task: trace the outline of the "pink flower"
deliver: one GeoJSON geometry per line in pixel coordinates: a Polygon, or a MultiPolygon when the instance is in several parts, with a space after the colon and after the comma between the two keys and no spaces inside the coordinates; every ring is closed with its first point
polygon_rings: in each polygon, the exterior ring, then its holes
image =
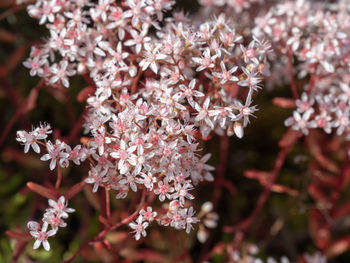
{"type": "Polygon", "coordinates": [[[211,56],[209,47],[208,48],[204,50],[203,55],[202,57],[193,57],[192,60],[196,63],[200,65],[201,66],[197,67],[196,71],[201,71],[205,69],[212,68],[214,67],[214,62],[218,56],[217,54],[212,56],[211,56]]]}
{"type": "Polygon", "coordinates": [[[51,170],[55,169],[57,161],[59,161],[62,167],[63,165],[69,156],[69,155],[66,151],[65,153],[66,145],[66,144],[57,139],[55,144],[54,144],[50,141],[48,141],[46,145],[48,153],[44,155],[39,160],[46,161],[51,159],[50,164],[50,170],[51,170]]]}
{"type": "Polygon", "coordinates": [[[47,64],[47,59],[45,58],[35,57],[33,58],[29,58],[24,62],[23,63],[24,66],[30,69],[30,75],[33,76],[37,75],[42,76],[43,76],[44,70],[43,71],[43,66],[47,64]]]}
{"type": "Polygon", "coordinates": [[[35,224],[32,222],[27,223],[29,224],[32,229],[34,228],[35,230],[32,230],[31,229],[30,234],[37,240],[34,242],[33,249],[36,249],[40,247],[41,243],[42,243],[45,250],[49,251],[50,249],[50,245],[48,241],[47,242],[48,237],[52,236],[56,234],[57,230],[53,229],[52,229],[48,231],[47,232],[48,224],[47,222],[44,222],[42,226],[40,232],[39,230],[38,223],[35,224]]]}
{"type": "Polygon", "coordinates": [[[195,116],[195,121],[199,122],[200,121],[204,121],[210,128],[214,129],[214,125],[210,118],[208,109],[210,104],[210,97],[207,97],[203,103],[203,104],[202,108],[197,102],[195,105],[195,109],[196,109],[198,113],[196,117],[195,116]]]}
{"type": "Polygon", "coordinates": [[[119,159],[118,164],[118,170],[119,168],[121,174],[125,174],[129,169],[128,163],[129,164],[135,166],[136,164],[136,155],[132,153],[138,148],[135,145],[128,147],[125,141],[121,139],[119,149],[115,152],[113,152],[110,154],[112,158],[119,159]]]}
{"type": "Polygon", "coordinates": [[[233,67],[229,70],[227,72],[226,67],[223,61],[222,62],[221,60],[220,65],[222,71],[221,73],[217,72],[214,72],[213,75],[219,79],[221,84],[225,84],[228,81],[237,81],[240,80],[236,77],[232,75],[237,69],[238,68],[237,66],[233,67]]]}
{"type": "Polygon", "coordinates": [[[89,177],[85,179],[85,182],[90,184],[94,184],[92,192],[97,192],[98,189],[100,185],[107,181],[106,175],[108,171],[107,169],[103,169],[103,171],[101,166],[95,166],[97,167],[93,167],[89,172],[89,177]]]}
{"type": "Polygon", "coordinates": [[[165,199],[166,196],[170,200],[171,198],[170,192],[171,194],[174,190],[174,188],[168,184],[168,181],[167,176],[165,179],[158,182],[158,189],[157,187],[154,191],[155,194],[159,195],[159,200],[163,202],[165,199]]]}
{"type": "Polygon", "coordinates": [[[160,46],[154,47],[153,45],[149,44],[145,44],[145,49],[144,58],[140,61],[139,65],[142,69],[144,72],[149,66],[156,75],[158,71],[158,68],[157,61],[166,59],[168,55],[162,54],[159,51],[160,46]]]}
{"type": "Polygon", "coordinates": [[[33,150],[37,153],[40,153],[40,148],[38,144],[37,143],[37,139],[34,132],[29,133],[25,131],[17,131],[17,136],[16,140],[24,144],[24,153],[26,153],[29,151],[30,147],[31,146],[33,150]]]}
{"type": "Polygon", "coordinates": [[[69,83],[68,76],[71,76],[75,74],[75,71],[68,68],[68,61],[64,60],[60,62],[59,65],[55,63],[52,67],[51,65],[51,71],[53,75],[50,79],[50,83],[53,84],[59,81],[59,80],[62,82],[63,86],[67,88],[69,87],[69,83]]]}
{"type": "Polygon", "coordinates": [[[142,209],[141,209],[139,213],[141,214],[139,215],[142,215],[144,220],[147,221],[152,222],[155,218],[157,216],[157,212],[153,211],[152,212],[152,207],[148,206],[146,210],[142,209]]]}
{"type": "Polygon", "coordinates": [[[50,208],[47,209],[49,210],[47,211],[52,212],[55,214],[64,218],[68,218],[68,213],[71,213],[75,211],[75,209],[66,207],[68,206],[68,201],[66,201],[64,196],[60,196],[58,200],[56,201],[49,199],[48,204],[49,202],[50,208]]]}
{"type": "Polygon", "coordinates": [[[195,102],[193,97],[197,98],[198,97],[203,97],[204,95],[203,93],[195,89],[196,83],[196,79],[192,79],[188,85],[189,86],[186,86],[182,84],[179,86],[183,93],[182,93],[183,95],[187,100],[189,104],[193,107],[195,107],[195,102]]]}
{"type": "Polygon", "coordinates": [[[136,220],[136,223],[134,222],[129,223],[129,227],[133,229],[132,233],[135,233],[135,239],[138,240],[141,238],[141,234],[144,238],[147,234],[145,230],[148,227],[149,223],[147,222],[143,222],[143,216],[141,215],[140,214],[136,220]]]}
{"type": "Polygon", "coordinates": [[[130,39],[125,42],[124,43],[125,46],[136,46],[136,52],[137,54],[140,53],[142,47],[145,43],[150,42],[151,38],[146,36],[148,32],[148,29],[145,25],[144,27],[143,25],[142,30],[139,34],[136,30],[131,30],[130,33],[132,37],[132,39],[130,39]]]}

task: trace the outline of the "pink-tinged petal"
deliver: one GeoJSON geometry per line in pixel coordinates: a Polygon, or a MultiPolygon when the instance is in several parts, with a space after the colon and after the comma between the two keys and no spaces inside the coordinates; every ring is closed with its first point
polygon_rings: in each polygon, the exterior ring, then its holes
{"type": "Polygon", "coordinates": [[[31,230],[38,230],[40,225],[39,224],[38,222],[34,221],[29,221],[27,224],[27,228],[31,230]]]}
{"type": "Polygon", "coordinates": [[[49,198],[48,203],[51,207],[56,207],[57,205],[57,204],[54,200],[50,199],[49,198]]]}
{"type": "Polygon", "coordinates": [[[26,143],[24,149],[24,153],[28,153],[28,152],[30,148],[30,144],[28,143],[26,143]]]}
{"type": "Polygon", "coordinates": [[[33,150],[37,153],[40,153],[40,147],[39,146],[35,141],[32,145],[33,150]]]}
{"type": "Polygon", "coordinates": [[[241,139],[242,137],[243,139],[244,134],[244,130],[242,124],[237,122],[234,125],[234,131],[237,137],[241,139]]]}
{"type": "Polygon", "coordinates": [[[56,160],[55,159],[51,159],[50,166],[50,170],[54,170],[56,166],[56,160]]]}
{"type": "Polygon", "coordinates": [[[156,74],[157,74],[158,70],[157,66],[155,62],[152,62],[150,65],[151,70],[156,74]]]}
{"type": "Polygon", "coordinates": [[[126,144],[124,140],[121,140],[120,143],[120,148],[124,150],[126,149],[126,144]]]}
{"type": "Polygon", "coordinates": [[[132,183],[130,183],[130,185],[131,189],[135,192],[137,192],[137,188],[136,184],[132,183]]]}
{"type": "Polygon", "coordinates": [[[130,228],[135,229],[137,226],[138,225],[132,222],[130,223],[129,224],[130,228]]]}
{"type": "Polygon", "coordinates": [[[192,60],[198,64],[201,64],[202,60],[201,58],[197,57],[193,57],[192,60]]]}
{"type": "Polygon", "coordinates": [[[60,196],[58,200],[58,202],[63,203],[64,205],[65,201],[65,197],[64,196],[60,196]]]}
{"type": "Polygon", "coordinates": [[[45,161],[50,160],[48,159],[52,159],[51,158],[49,154],[47,154],[43,155],[40,159],[40,160],[45,161]]]}
{"type": "Polygon", "coordinates": [[[89,177],[85,179],[85,182],[91,184],[95,182],[95,179],[93,177],[89,177]]]}
{"type": "Polygon", "coordinates": [[[301,120],[301,115],[296,111],[294,111],[293,114],[294,119],[298,122],[299,121],[301,120]]]}
{"type": "Polygon", "coordinates": [[[141,235],[138,231],[135,235],[135,239],[138,240],[140,239],[141,235]]]}
{"type": "Polygon", "coordinates": [[[68,78],[65,77],[64,79],[63,77],[61,81],[64,87],[69,88],[69,82],[68,78]]]}
{"type": "Polygon", "coordinates": [[[211,157],[211,153],[209,153],[205,154],[201,159],[201,162],[204,163],[206,163],[211,157]]]}
{"type": "Polygon", "coordinates": [[[136,157],[132,156],[128,159],[128,161],[132,166],[136,166],[136,157]]]}
{"type": "Polygon", "coordinates": [[[50,82],[51,84],[56,83],[59,79],[59,77],[57,76],[53,76],[50,80],[50,82]]]}
{"type": "Polygon", "coordinates": [[[210,103],[210,99],[211,98],[207,97],[203,104],[203,108],[208,109],[210,103]]]}
{"type": "Polygon", "coordinates": [[[42,232],[46,232],[46,231],[48,227],[48,223],[47,222],[43,222],[45,223],[43,224],[41,230],[42,232]]]}
{"type": "Polygon", "coordinates": [[[48,241],[46,240],[44,241],[43,242],[43,246],[46,251],[49,251],[50,249],[50,245],[48,241]]]}
{"type": "Polygon", "coordinates": [[[134,144],[133,146],[129,147],[128,151],[127,149],[128,153],[133,153],[137,148],[137,146],[135,145],[134,144]]]}
{"type": "Polygon", "coordinates": [[[106,56],[106,53],[101,49],[97,47],[96,47],[94,51],[94,53],[98,55],[103,57],[106,56]]]}
{"type": "Polygon", "coordinates": [[[110,153],[110,156],[114,158],[119,158],[119,154],[115,152],[111,152],[113,153],[110,153]]]}
{"type": "Polygon", "coordinates": [[[51,229],[53,230],[48,231],[47,234],[48,236],[52,236],[56,234],[57,230],[51,229]]]}
{"type": "Polygon", "coordinates": [[[125,46],[131,46],[135,45],[135,41],[131,39],[130,39],[125,42],[124,43],[125,46]]]}
{"type": "Polygon", "coordinates": [[[136,52],[137,54],[140,53],[142,46],[141,44],[137,44],[136,47],[136,52]]]}
{"type": "Polygon", "coordinates": [[[93,191],[94,193],[97,192],[98,188],[99,188],[99,184],[95,183],[93,187],[92,193],[93,191]]]}
{"type": "Polygon", "coordinates": [[[40,247],[41,243],[41,241],[40,240],[36,240],[33,245],[33,249],[38,249],[40,247]]]}

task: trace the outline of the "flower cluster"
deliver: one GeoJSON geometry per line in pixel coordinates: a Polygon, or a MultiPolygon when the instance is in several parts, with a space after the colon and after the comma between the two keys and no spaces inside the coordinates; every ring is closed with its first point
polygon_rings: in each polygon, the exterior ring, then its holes
{"type": "Polygon", "coordinates": [[[296,1],[287,1],[272,7],[262,16],[255,18],[256,26],[253,30],[257,35],[261,34],[269,36],[277,53],[281,54],[280,63],[285,64],[295,58],[296,72],[299,79],[309,78],[310,82],[306,85],[300,99],[296,100],[296,109],[291,117],[286,120],[285,124],[308,135],[309,129],[316,128],[323,129],[327,134],[335,130],[337,135],[345,134],[348,140],[350,136],[350,118],[349,114],[350,82],[349,73],[350,61],[349,57],[350,45],[350,10],[347,1],[340,1],[336,4],[312,3],[302,0],[296,1]]]}
{"type": "Polygon", "coordinates": [[[30,132],[28,132],[23,130],[17,131],[17,141],[24,145],[24,152],[27,153],[31,147],[37,153],[41,152],[39,144],[46,148],[47,153],[42,156],[39,160],[46,161],[50,160],[50,170],[54,170],[57,164],[63,168],[67,168],[69,165],[69,161],[73,161],[74,163],[78,165],[86,159],[89,154],[89,150],[86,148],[79,145],[75,146],[73,149],[68,145],[64,142],[57,139],[54,143],[47,139],[48,135],[52,133],[51,126],[48,124],[42,124],[35,128],[30,132]]]}
{"type": "Polygon", "coordinates": [[[200,220],[199,229],[197,233],[197,238],[199,242],[203,243],[208,239],[209,235],[209,232],[207,228],[212,229],[217,227],[217,222],[219,218],[218,214],[214,212],[212,212],[213,208],[213,204],[210,202],[206,202],[201,206],[201,210],[199,214],[198,213],[198,217],[200,220]]]}
{"type": "Polygon", "coordinates": [[[35,240],[33,247],[35,249],[39,248],[42,243],[44,248],[44,249],[48,251],[50,250],[50,245],[47,239],[52,236],[56,234],[60,226],[61,227],[66,227],[67,224],[63,220],[68,218],[68,213],[74,212],[75,210],[67,207],[68,204],[63,195],[56,201],[49,199],[48,203],[50,207],[46,209],[42,219],[42,224],[35,221],[29,221],[27,225],[31,235],[35,240]],[[49,225],[51,229],[48,231],[49,225]]]}
{"type": "Polygon", "coordinates": [[[194,215],[193,207],[187,208],[181,208],[177,200],[173,200],[175,201],[170,202],[169,206],[165,209],[166,211],[162,217],[157,217],[158,213],[152,210],[152,207],[148,206],[146,210],[143,209],[139,211],[139,215],[136,220],[136,222],[129,223],[130,228],[132,228],[135,235],[135,239],[138,240],[140,239],[141,235],[145,237],[147,232],[145,230],[149,225],[152,222],[156,219],[160,225],[166,226],[170,226],[176,229],[185,229],[188,234],[193,227],[192,224],[196,224],[199,221],[194,215]]]}
{"type": "Polygon", "coordinates": [[[16,140],[21,143],[24,144],[24,152],[27,154],[31,146],[36,153],[40,153],[40,146],[38,145],[38,141],[41,140],[45,140],[50,133],[51,135],[52,131],[50,125],[44,124],[43,124],[29,132],[29,133],[25,131],[21,130],[22,131],[17,131],[17,138],[16,140]]]}
{"type": "MultiPolygon", "coordinates": [[[[57,163],[62,167],[68,167],[68,159],[78,164],[88,158],[91,168],[85,182],[93,185],[93,192],[98,191],[99,187],[108,187],[116,191],[117,198],[125,198],[130,191],[135,192],[143,189],[158,196],[160,201],[167,202],[166,208],[153,215],[163,225],[169,225],[177,229],[186,229],[187,233],[198,220],[194,215],[193,207],[188,204],[195,197],[191,192],[200,181],[213,181],[213,167],[207,164],[211,154],[201,155],[198,139],[207,139],[212,132],[242,138],[251,117],[257,109],[253,102],[253,94],[261,88],[260,84],[262,75],[266,73],[267,56],[270,52],[270,44],[255,37],[243,37],[237,34],[232,22],[223,14],[203,24],[192,23],[181,12],[163,20],[163,12],[171,9],[175,1],[155,0],[127,0],[120,3],[109,0],[91,2],[87,0],[75,1],[37,0],[35,4],[28,7],[28,13],[49,29],[50,35],[44,44],[33,47],[29,59],[23,64],[30,69],[30,74],[43,77],[48,85],[59,87],[69,87],[69,77],[80,73],[91,79],[95,92],[87,99],[88,111],[84,125],[85,131],[90,137],[83,146],[78,146],[72,150],[69,146],[57,139],[56,143],[44,142],[48,152],[41,160],[51,160],[50,169],[54,169],[57,163]],[[159,22],[165,24],[162,29],[159,22]]],[[[136,234],[136,239],[145,234],[145,229],[149,223],[141,213],[135,223],[129,224],[136,234]]],[[[29,133],[19,132],[20,141],[25,144],[26,150],[30,145],[37,150],[36,143],[40,138],[29,133]]]]}

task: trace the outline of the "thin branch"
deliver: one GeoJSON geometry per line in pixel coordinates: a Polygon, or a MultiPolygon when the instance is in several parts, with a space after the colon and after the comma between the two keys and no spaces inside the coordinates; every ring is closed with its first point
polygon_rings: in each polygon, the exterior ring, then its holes
{"type": "Polygon", "coordinates": [[[271,188],[274,184],[277,178],[285,160],[288,153],[293,146],[295,144],[293,144],[282,148],[279,153],[275,162],[275,163],[274,167],[271,173],[271,177],[269,181],[266,185],[263,192],[261,194],[254,209],[248,217],[236,225],[234,226],[224,226],[223,231],[229,233],[231,233],[239,231],[246,231],[251,225],[254,221],[266,202],[271,192],[271,188]]]}
{"type": "Polygon", "coordinates": [[[105,235],[114,230],[124,225],[129,223],[136,218],[140,210],[143,206],[145,202],[146,191],[144,190],[143,189],[141,200],[139,205],[137,209],[130,215],[121,221],[115,224],[109,228],[101,231],[101,232],[89,241],[87,242],[82,246],[74,253],[72,257],[65,261],[62,262],[66,263],[70,263],[71,262],[89,245],[99,241],[104,238],[105,235]]]}
{"type": "Polygon", "coordinates": [[[57,192],[61,184],[62,178],[62,172],[61,168],[59,164],[57,164],[57,177],[55,187],[55,188],[57,192]]]}
{"type": "Polygon", "coordinates": [[[299,99],[299,96],[297,90],[296,82],[294,76],[293,70],[292,55],[292,50],[289,46],[287,55],[288,61],[288,71],[290,78],[290,86],[294,99],[299,99]]]}

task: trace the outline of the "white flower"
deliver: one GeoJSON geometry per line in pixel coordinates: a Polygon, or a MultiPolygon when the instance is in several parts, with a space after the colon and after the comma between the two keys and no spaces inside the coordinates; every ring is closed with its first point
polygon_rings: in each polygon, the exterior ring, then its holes
{"type": "Polygon", "coordinates": [[[33,150],[37,153],[40,153],[40,148],[38,144],[37,143],[37,139],[34,132],[28,133],[28,132],[21,130],[23,131],[17,131],[17,136],[16,140],[24,144],[24,153],[26,153],[29,151],[30,147],[31,146],[33,150]]]}
{"type": "Polygon", "coordinates": [[[159,60],[163,60],[167,58],[168,57],[164,54],[159,53],[159,50],[160,46],[154,47],[153,45],[149,44],[145,44],[145,50],[144,57],[140,62],[139,64],[143,71],[145,71],[149,66],[156,75],[158,71],[158,67],[157,62],[159,60]]]}
{"type": "MultiPolygon", "coordinates": [[[[39,231],[37,226],[34,226],[33,222],[32,224],[31,222],[30,227],[35,229],[36,227],[36,230],[32,230],[31,229],[30,234],[37,240],[34,242],[33,249],[36,249],[40,247],[41,243],[42,243],[45,250],[49,251],[50,249],[50,245],[48,241],[47,242],[48,237],[52,236],[56,234],[56,230],[54,229],[52,229],[47,232],[48,224],[47,222],[44,222],[40,231],[39,231]]],[[[30,223],[29,221],[28,225],[30,223]]]]}
{"type": "Polygon", "coordinates": [[[92,168],[89,172],[89,177],[85,179],[85,182],[90,184],[94,184],[93,188],[93,192],[97,192],[99,186],[107,180],[106,175],[108,171],[108,169],[103,169],[102,171],[102,167],[98,165],[98,166],[92,168]]]}
{"type": "Polygon", "coordinates": [[[59,161],[61,166],[62,167],[66,167],[67,163],[65,162],[69,156],[68,152],[64,152],[65,148],[66,148],[66,144],[57,139],[55,145],[54,143],[53,145],[51,141],[48,141],[46,145],[48,153],[44,155],[39,160],[46,161],[51,159],[50,164],[50,170],[54,170],[56,166],[57,161],[59,161]]]}
{"type": "Polygon", "coordinates": [[[138,240],[139,240],[141,236],[141,234],[144,238],[147,234],[145,230],[148,227],[149,223],[147,222],[143,222],[143,216],[141,215],[139,215],[136,221],[136,223],[134,222],[129,223],[130,229],[131,227],[134,231],[131,232],[134,233],[135,233],[135,239],[138,240]]]}
{"type": "Polygon", "coordinates": [[[58,215],[63,217],[64,218],[68,218],[68,213],[71,213],[75,211],[75,209],[67,207],[68,203],[68,201],[66,201],[64,196],[60,196],[58,200],[56,201],[49,199],[48,202],[51,207],[52,208],[48,208],[48,211],[53,212],[58,215]]]}
{"type": "Polygon", "coordinates": [[[142,209],[143,210],[140,210],[139,214],[143,216],[144,220],[146,220],[150,222],[152,222],[155,218],[157,216],[157,212],[153,211],[152,212],[152,207],[148,206],[146,210],[142,209]]]}

